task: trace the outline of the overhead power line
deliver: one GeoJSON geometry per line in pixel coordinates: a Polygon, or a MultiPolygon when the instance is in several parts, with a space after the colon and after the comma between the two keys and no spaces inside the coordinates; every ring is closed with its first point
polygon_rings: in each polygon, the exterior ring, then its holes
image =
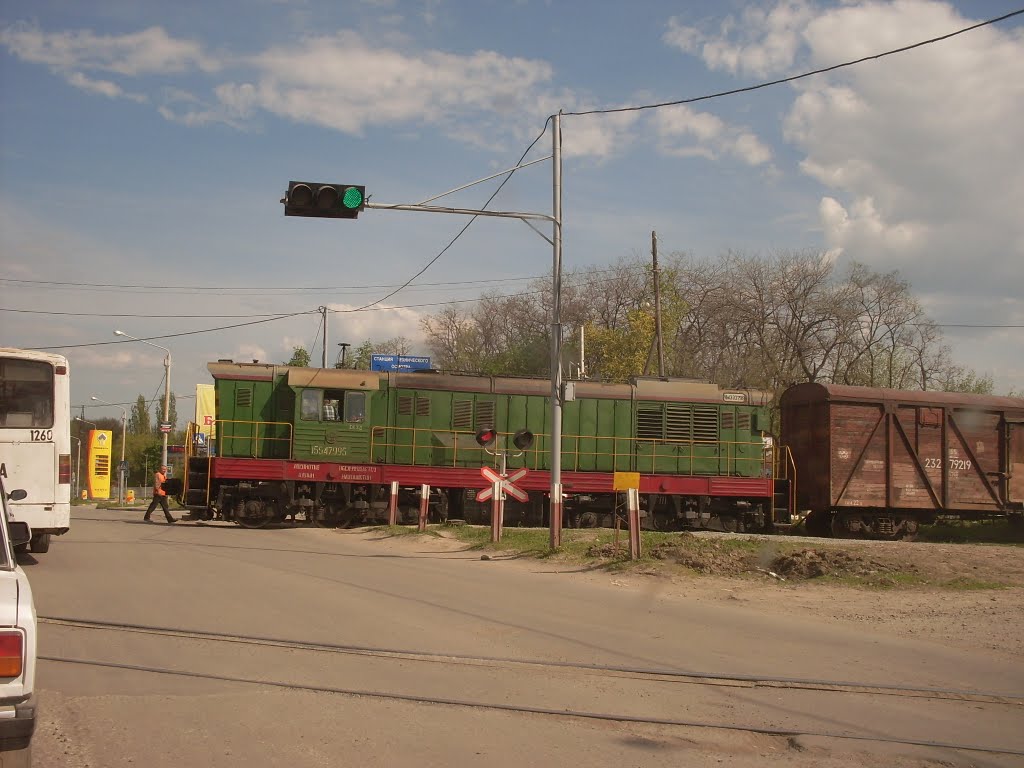
{"type": "MultiPolygon", "coordinates": [[[[40,287],[67,288],[82,288],[131,289],[167,292],[174,290],[181,290],[190,292],[211,291],[243,291],[275,292],[288,291],[315,292],[384,289],[395,287],[396,284],[348,285],[342,286],[170,286],[159,286],[136,284],[93,283],[79,282],[36,280],[12,278],[0,278],[0,283],[13,283],[19,285],[32,285],[40,287]]],[[[456,281],[445,281],[421,283],[416,287],[442,287],[462,285],[470,286],[498,282],[523,281],[545,276],[526,276],[494,279],[490,278],[456,281]]]]}
{"type": "Polygon", "coordinates": [[[565,112],[564,115],[580,116],[598,114],[607,114],[647,110],[692,103],[752,91],[790,82],[852,66],[869,61],[875,60],[946,40],[956,36],[1024,14],[1024,8],[984,21],[947,34],[876,54],[787,77],[757,84],[695,97],[643,105],[572,112],[565,112]]]}

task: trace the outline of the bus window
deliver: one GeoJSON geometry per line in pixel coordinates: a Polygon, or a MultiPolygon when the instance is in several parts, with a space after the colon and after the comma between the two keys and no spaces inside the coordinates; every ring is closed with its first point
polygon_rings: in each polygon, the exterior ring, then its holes
{"type": "Polygon", "coordinates": [[[0,359],[0,427],[17,428],[51,428],[54,424],[54,394],[53,367],[48,363],[28,360],[0,359]]]}
{"type": "Polygon", "coordinates": [[[345,421],[350,423],[363,422],[365,419],[365,392],[347,392],[345,395],[345,421]]]}

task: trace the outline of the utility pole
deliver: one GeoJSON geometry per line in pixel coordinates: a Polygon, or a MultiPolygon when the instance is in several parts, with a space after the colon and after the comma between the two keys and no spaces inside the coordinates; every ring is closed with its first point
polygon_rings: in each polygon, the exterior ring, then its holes
{"type": "Polygon", "coordinates": [[[657,238],[656,231],[652,231],[653,280],[655,301],[655,335],[657,344],[659,377],[665,378],[665,367],[661,317],[660,286],[660,276],[658,264],[657,245],[657,238]]]}
{"type": "Polygon", "coordinates": [[[318,308],[320,310],[323,316],[323,335],[322,358],[322,368],[326,368],[328,340],[328,309],[325,305],[318,308]]]}
{"type": "Polygon", "coordinates": [[[553,250],[551,352],[550,368],[551,382],[551,415],[549,541],[550,548],[555,549],[560,546],[561,536],[563,500],[562,496],[561,467],[562,398],[563,394],[561,360],[562,327],[561,321],[562,221],[561,151],[561,112],[552,116],[553,149],[552,154],[553,201],[552,218],[553,250]]]}

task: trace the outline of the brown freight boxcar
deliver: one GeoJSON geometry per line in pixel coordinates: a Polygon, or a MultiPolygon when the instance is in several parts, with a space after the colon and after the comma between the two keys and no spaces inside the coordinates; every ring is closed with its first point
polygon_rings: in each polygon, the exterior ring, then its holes
{"type": "Polygon", "coordinates": [[[850,537],[901,538],[915,534],[920,523],[933,521],[937,514],[975,519],[1009,514],[1019,521],[1024,513],[1024,399],[807,383],[790,387],[781,397],[782,443],[790,448],[798,473],[796,480],[797,509],[810,511],[806,524],[812,534],[850,537]]]}

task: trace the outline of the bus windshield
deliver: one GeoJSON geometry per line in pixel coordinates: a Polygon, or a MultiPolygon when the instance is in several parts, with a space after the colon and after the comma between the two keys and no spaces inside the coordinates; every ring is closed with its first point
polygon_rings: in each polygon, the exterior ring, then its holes
{"type": "Polygon", "coordinates": [[[0,357],[0,428],[51,428],[54,424],[54,395],[53,366],[45,362],[0,357]]]}

